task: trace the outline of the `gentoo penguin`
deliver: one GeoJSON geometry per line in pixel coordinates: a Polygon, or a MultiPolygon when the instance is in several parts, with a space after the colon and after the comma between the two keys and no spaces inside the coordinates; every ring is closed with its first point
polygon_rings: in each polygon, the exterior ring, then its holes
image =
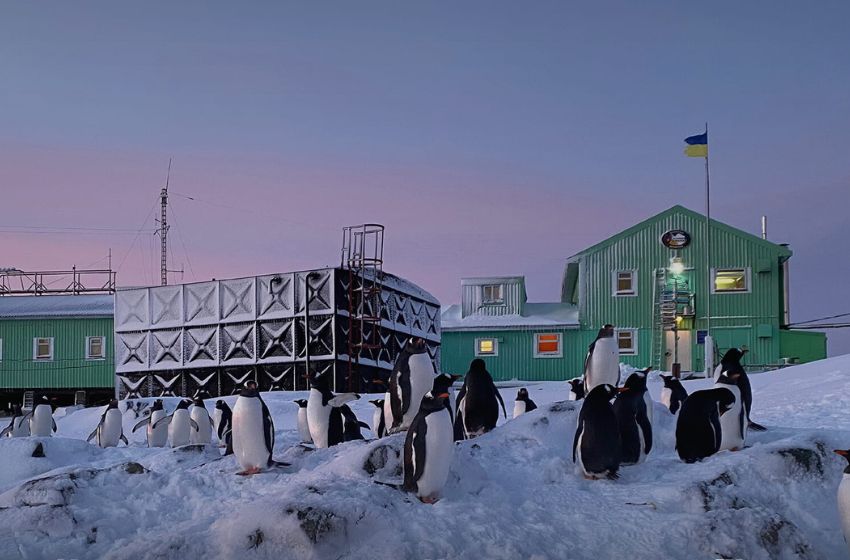
{"type": "Polygon", "coordinates": [[[30,435],[29,430],[29,423],[24,415],[22,414],[20,405],[15,405],[10,423],[0,433],[0,437],[26,437],[30,435]]]}
{"type": "Polygon", "coordinates": [[[39,403],[35,406],[34,410],[30,412],[29,425],[31,435],[37,437],[50,437],[52,433],[57,431],[57,427],[52,415],[52,408],[47,397],[42,395],[39,403]]]}
{"type": "Polygon", "coordinates": [[[394,367],[389,379],[389,392],[390,398],[389,407],[392,413],[393,423],[389,429],[390,433],[406,430],[418,412],[418,407],[424,395],[432,388],[435,371],[426,347],[424,339],[414,337],[409,339],[397,357],[394,367]]]}
{"type": "Polygon", "coordinates": [[[432,389],[431,391],[432,395],[439,394],[446,394],[450,395],[444,400],[444,406],[448,413],[450,419],[453,423],[455,418],[451,403],[451,391],[452,385],[462,376],[450,374],[442,373],[434,378],[432,389]]]}
{"type": "MultiPolygon", "coordinates": [[[[644,400],[646,405],[647,414],[650,424],[653,420],[654,402],[648,390],[643,393],[644,400]]],[[[648,380],[648,374],[652,367],[648,367],[642,370],[636,370],[633,374],[639,375],[643,380],[643,386],[645,387],[648,380]]]]}
{"type": "Polygon", "coordinates": [[[245,475],[254,474],[274,464],[272,457],[275,437],[274,424],[268,409],[256,389],[245,387],[240,393],[232,412],[233,433],[233,451],[242,470],[239,474],[245,475]]]}
{"type": "Polygon", "coordinates": [[[651,450],[653,441],[652,436],[652,425],[648,413],[645,397],[647,392],[646,375],[639,371],[631,374],[618,392],[613,408],[619,428],[621,447],[621,465],[630,465],[642,462],[651,450]]]}
{"type": "Polygon", "coordinates": [[[360,432],[361,428],[370,429],[369,425],[361,421],[360,422],[352,410],[346,403],[338,408],[343,419],[343,437],[344,441],[348,441],[361,440],[365,439],[360,432]]]}
{"type": "Polygon", "coordinates": [[[533,411],[538,407],[529,396],[526,388],[520,388],[517,394],[513,414],[513,418],[516,418],[524,413],[533,411]]]}
{"type": "Polygon", "coordinates": [[[613,325],[607,324],[600,329],[596,338],[589,346],[584,365],[584,388],[586,396],[596,385],[607,384],[617,387],[620,377],[619,360],[619,348],[614,335],[615,331],[613,325]]]}
{"type": "Polygon", "coordinates": [[[620,466],[621,444],[618,423],[610,401],[618,391],[612,384],[596,385],[585,397],[579,416],[573,444],[573,461],[577,464],[585,478],[592,479],[608,478],[613,479],[619,478],[617,472],[620,466]]]}
{"type": "Polygon", "coordinates": [[[344,442],[344,425],[341,413],[338,408],[347,402],[361,398],[355,393],[348,393],[335,396],[329,386],[329,376],[312,371],[309,375],[310,392],[308,398],[307,411],[308,425],[314,445],[318,448],[324,448],[344,442]]]}
{"type": "Polygon", "coordinates": [[[148,417],[138,422],[131,431],[134,432],[144,425],[147,426],[146,431],[146,435],[148,447],[163,447],[166,445],[168,436],[168,421],[160,422],[162,419],[168,418],[161,399],[156,399],[152,406],[148,417]]]}
{"type": "Polygon", "coordinates": [[[701,460],[714,454],[720,449],[722,434],[721,420],[735,403],[735,397],[731,390],[724,388],[716,388],[696,391],[687,397],[683,403],[678,415],[676,426],[676,449],[680,458],[687,463],[691,463],[701,460]]]}
{"type": "Polygon", "coordinates": [[[198,429],[190,432],[190,443],[195,444],[209,444],[212,440],[212,435],[213,421],[208,412],[202,399],[199,395],[195,399],[190,412],[190,417],[197,424],[198,429]]]}
{"type": "Polygon", "coordinates": [[[384,398],[368,401],[376,407],[376,409],[373,413],[372,431],[376,437],[381,438],[385,435],[386,431],[384,407],[385,403],[384,398]]]}
{"type": "Polygon", "coordinates": [[[724,371],[716,381],[715,387],[727,389],[733,394],[735,401],[728,413],[722,416],[721,421],[722,436],[720,450],[727,450],[736,451],[743,448],[746,440],[748,424],[744,407],[742,401],[740,388],[737,384],[740,378],[740,373],[734,371],[724,371]]]}
{"type": "Polygon", "coordinates": [[[109,402],[95,430],[89,435],[86,441],[90,441],[96,438],[98,446],[102,448],[118,446],[119,441],[123,441],[125,445],[129,445],[127,438],[123,435],[123,416],[118,406],[118,401],[114,399],[109,402]]]}
{"type": "Polygon", "coordinates": [[[570,389],[567,400],[570,401],[577,401],[583,399],[585,395],[584,386],[584,382],[582,378],[578,378],[567,381],[570,386],[570,389]]]}
{"type": "Polygon", "coordinates": [[[723,371],[734,371],[740,374],[737,384],[741,392],[741,399],[745,412],[749,428],[755,431],[766,431],[765,427],[751,420],[752,398],[752,390],[748,375],[741,364],[741,360],[748,351],[746,347],[739,348],[730,348],[723,356],[720,363],[715,370],[715,379],[719,378],[723,371]]]}
{"type": "Polygon", "coordinates": [[[217,400],[215,413],[216,421],[216,433],[220,443],[225,446],[225,456],[233,454],[232,435],[232,411],[225,401],[221,400],[217,400]]]}
{"type": "Polygon", "coordinates": [[[190,432],[193,430],[197,431],[200,427],[190,416],[188,408],[192,401],[185,399],[180,401],[172,414],[164,417],[158,421],[153,425],[154,431],[162,425],[168,425],[168,435],[171,442],[171,447],[178,447],[190,444],[190,432]]]}
{"type": "Polygon", "coordinates": [[[445,413],[445,402],[449,397],[448,392],[436,393],[430,390],[423,398],[420,404],[418,413],[411,424],[406,435],[404,447],[404,477],[403,490],[415,493],[423,503],[434,503],[439,499],[448,477],[454,446],[453,430],[451,416],[445,413]]]}
{"type": "Polygon", "coordinates": [[[313,443],[312,437],[310,433],[307,410],[308,402],[306,399],[299,399],[294,401],[299,407],[297,414],[297,420],[298,430],[302,443],[313,443]]]}
{"type": "Polygon", "coordinates": [[[844,468],[842,479],[839,485],[837,495],[837,501],[840,519],[846,545],[848,546],[848,551],[850,551],[850,450],[835,450],[834,452],[844,457],[848,462],[848,466],[844,468]]]}
{"type": "Polygon", "coordinates": [[[454,425],[455,440],[474,438],[492,430],[497,425],[499,404],[501,404],[503,415],[507,417],[503,400],[490,375],[486,368],[485,362],[481,359],[475,359],[471,363],[462,387],[457,396],[456,405],[456,417],[454,425]]]}
{"type": "Polygon", "coordinates": [[[680,381],[672,376],[661,375],[664,386],[661,392],[661,401],[668,409],[671,413],[676,414],[679,410],[681,405],[688,396],[687,392],[680,381]]]}

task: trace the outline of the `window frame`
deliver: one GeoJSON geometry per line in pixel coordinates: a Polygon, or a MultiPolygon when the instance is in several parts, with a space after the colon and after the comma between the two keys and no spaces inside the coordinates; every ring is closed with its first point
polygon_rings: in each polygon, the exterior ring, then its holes
{"type": "Polygon", "coordinates": [[[481,286],[481,297],[482,305],[503,305],[505,301],[504,292],[504,284],[495,283],[493,284],[486,284],[481,286]],[[498,299],[493,298],[492,295],[488,298],[487,294],[489,288],[493,292],[493,289],[498,289],[498,299]]]}
{"type": "Polygon", "coordinates": [[[563,358],[563,334],[556,332],[539,332],[534,334],[534,338],[533,357],[545,359],[548,358],[563,358]],[[557,351],[553,352],[541,352],[539,347],[540,343],[540,336],[557,336],[557,351]]]}
{"type": "Polygon", "coordinates": [[[747,294],[752,292],[752,286],[751,267],[717,267],[711,269],[711,294],[725,295],[726,294],[747,294]],[[745,289],[739,290],[718,290],[716,283],[718,273],[725,272],[734,272],[741,271],[744,273],[745,289]]]}
{"type": "Polygon", "coordinates": [[[494,337],[475,337],[475,357],[489,357],[498,356],[499,346],[498,339],[494,337]],[[480,352],[480,343],[487,340],[492,341],[493,345],[493,352],[480,352]]]}
{"type": "Polygon", "coordinates": [[[615,336],[618,346],[618,355],[625,356],[638,356],[638,333],[637,329],[629,328],[615,329],[615,336]],[[620,347],[620,333],[631,333],[631,350],[625,350],[620,347]]]}
{"type": "Polygon", "coordinates": [[[4,339],[0,338],[0,362],[2,362],[3,358],[3,340],[4,339]]]}
{"type": "Polygon", "coordinates": [[[32,358],[33,362],[50,362],[54,361],[55,355],[54,337],[33,337],[33,347],[32,358]],[[38,357],[38,352],[39,340],[47,340],[49,345],[49,357],[38,357]]]}
{"type": "Polygon", "coordinates": [[[638,297],[638,269],[620,269],[612,271],[612,296],[617,297],[638,297]],[[629,273],[631,278],[631,285],[632,289],[629,291],[623,291],[619,290],[619,275],[622,273],[629,273]]]}
{"type": "Polygon", "coordinates": [[[85,356],[87,361],[100,361],[106,359],[106,337],[102,335],[96,335],[94,336],[87,336],[85,340],[85,356]],[[101,355],[97,356],[91,354],[91,341],[94,339],[101,339],[101,355]]]}

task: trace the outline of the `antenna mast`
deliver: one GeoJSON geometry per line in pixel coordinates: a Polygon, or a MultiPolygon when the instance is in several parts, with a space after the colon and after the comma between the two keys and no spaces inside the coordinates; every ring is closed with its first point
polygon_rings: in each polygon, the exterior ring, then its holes
{"type": "Polygon", "coordinates": [[[160,265],[161,279],[161,285],[168,285],[167,254],[167,235],[168,231],[167,216],[168,189],[172,160],[170,157],[166,183],[160,194],[161,202],[161,216],[159,232],[161,239],[161,261],[160,265]]]}

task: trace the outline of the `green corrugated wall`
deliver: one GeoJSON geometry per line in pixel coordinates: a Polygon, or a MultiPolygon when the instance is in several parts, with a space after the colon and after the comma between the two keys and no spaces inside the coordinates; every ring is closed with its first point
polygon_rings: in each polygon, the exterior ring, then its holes
{"type": "Polygon", "coordinates": [[[15,388],[31,389],[38,388],[108,388],[114,386],[113,318],[51,318],[47,319],[0,319],[0,337],[2,341],[2,357],[0,361],[0,388],[8,389],[15,388]],[[33,340],[37,337],[54,337],[54,360],[49,362],[33,361],[33,340]],[[105,336],[105,358],[101,360],[86,360],[85,338],[89,336],[105,336]]]}

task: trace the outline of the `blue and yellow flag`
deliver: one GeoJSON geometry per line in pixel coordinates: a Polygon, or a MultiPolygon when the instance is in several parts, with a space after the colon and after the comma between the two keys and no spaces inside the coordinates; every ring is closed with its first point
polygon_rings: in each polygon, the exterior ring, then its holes
{"type": "Polygon", "coordinates": [[[707,157],[708,153],[708,133],[706,132],[699,135],[691,136],[685,139],[687,145],[684,151],[685,155],[689,157],[707,157]]]}

